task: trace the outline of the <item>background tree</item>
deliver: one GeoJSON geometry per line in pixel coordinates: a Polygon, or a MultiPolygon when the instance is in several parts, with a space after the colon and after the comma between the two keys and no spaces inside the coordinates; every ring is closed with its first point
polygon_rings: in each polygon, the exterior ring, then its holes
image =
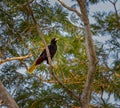
{"type": "MultiPolygon", "coordinates": [[[[102,64],[106,69],[101,71],[100,72],[101,68],[99,68],[99,73],[98,75],[102,78],[100,78],[102,82],[101,83],[101,93],[102,91],[101,98],[101,103],[99,103],[105,107],[105,105],[110,106],[108,107],[112,106],[107,99],[104,99],[103,96],[105,93],[106,91],[109,99],[110,98],[112,94],[113,96],[116,100],[119,100],[119,93],[118,95],[119,87],[118,85],[119,81],[119,72],[118,73],[117,69],[119,70],[119,46],[120,44],[118,40],[119,40],[120,29],[119,28],[119,12],[116,5],[117,5],[118,1],[119,0],[106,0],[105,4],[106,3],[108,3],[112,5],[114,10],[109,12],[96,12],[93,16],[96,22],[95,23],[91,25],[93,32],[93,34],[103,38],[105,37],[108,38],[104,43],[99,41],[98,39],[98,41],[101,47],[99,48],[98,57],[100,60],[99,64],[102,64]]],[[[119,107],[117,103],[114,107],[119,107]]]]}

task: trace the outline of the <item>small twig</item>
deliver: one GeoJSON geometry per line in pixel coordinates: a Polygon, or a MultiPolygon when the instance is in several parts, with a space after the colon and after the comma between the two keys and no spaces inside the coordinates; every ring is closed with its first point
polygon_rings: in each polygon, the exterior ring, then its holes
{"type": "Polygon", "coordinates": [[[116,4],[117,0],[114,1],[114,2],[110,0],[107,0],[113,4],[116,4]]]}
{"type": "Polygon", "coordinates": [[[69,10],[75,12],[81,19],[81,15],[80,12],[79,12],[75,9],[68,6],[64,3],[63,4],[62,0],[58,0],[62,6],[69,10]]]}
{"type": "Polygon", "coordinates": [[[28,70],[28,66],[27,65],[24,61],[19,61],[25,66],[26,70],[28,70]]]}
{"type": "Polygon", "coordinates": [[[20,78],[18,76],[18,82],[14,90],[13,91],[12,96],[14,96],[14,95],[18,89],[18,88],[20,84],[20,78]]]}
{"type": "Polygon", "coordinates": [[[105,107],[106,105],[106,104],[103,98],[103,95],[104,91],[102,86],[101,85],[101,90],[102,94],[101,95],[101,99],[104,105],[105,107]]]}

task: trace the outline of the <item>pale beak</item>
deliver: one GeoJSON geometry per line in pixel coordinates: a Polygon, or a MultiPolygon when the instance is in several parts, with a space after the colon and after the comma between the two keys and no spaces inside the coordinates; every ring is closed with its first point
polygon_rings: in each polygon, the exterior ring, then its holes
{"type": "Polygon", "coordinates": [[[60,38],[56,38],[55,41],[58,41],[59,39],[60,38]]]}

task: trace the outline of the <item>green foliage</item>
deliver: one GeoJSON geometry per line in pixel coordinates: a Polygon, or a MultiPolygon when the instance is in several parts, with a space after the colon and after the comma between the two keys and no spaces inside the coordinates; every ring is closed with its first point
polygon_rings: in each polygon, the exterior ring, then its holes
{"type": "MultiPolygon", "coordinates": [[[[102,66],[103,67],[99,66],[98,68],[98,72],[95,77],[95,81],[96,80],[93,87],[94,91],[98,93],[99,94],[104,93],[108,94],[108,99],[108,100],[103,99],[103,101],[102,101],[101,97],[100,99],[102,102],[100,102],[100,105],[102,105],[102,107],[109,108],[119,108],[119,104],[116,103],[116,105],[110,104],[110,97],[113,96],[116,102],[117,101],[119,101],[120,94],[119,93],[119,76],[120,78],[119,71],[119,47],[120,43],[117,41],[120,39],[119,35],[120,36],[119,22],[116,16],[116,13],[119,17],[119,13],[111,12],[105,13],[107,12],[98,12],[93,15],[95,16],[93,16],[96,22],[96,23],[91,25],[92,29],[92,31],[93,35],[98,36],[100,36],[104,38],[108,36],[110,37],[104,42],[98,40],[98,41],[102,46],[102,48],[98,49],[98,57],[100,61],[99,62],[102,66]],[[97,89],[94,88],[96,87],[97,89]]],[[[96,101],[97,103],[97,98],[96,101]]]]}
{"type": "MultiPolygon", "coordinates": [[[[38,67],[33,75],[27,75],[25,69],[26,65],[31,65],[37,58],[44,48],[44,46],[40,38],[37,33],[36,29],[34,26],[33,22],[26,5],[25,6],[25,1],[18,1],[12,0],[14,1],[1,1],[1,3],[4,3],[3,8],[0,9],[1,13],[0,17],[2,26],[0,26],[2,30],[0,36],[1,40],[0,41],[1,43],[0,48],[2,52],[0,56],[0,59],[10,58],[24,55],[32,53],[34,56],[25,60],[21,61],[13,61],[8,63],[4,63],[1,68],[0,77],[3,83],[10,92],[15,99],[18,105],[22,108],[26,108],[47,107],[56,108],[63,107],[68,108],[74,105],[79,105],[79,103],[66,93],[53,79],[50,75],[48,66],[45,62],[38,67]],[[1,27],[4,26],[4,28],[1,27]]],[[[56,4],[53,8],[48,1],[41,0],[38,2],[31,2],[31,6],[34,13],[35,17],[40,25],[41,29],[45,36],[45,40],[49,45],[51,38],[56,37],[60,38],[57,44],[58,46],[58,50],[53,60],[54,71],[63,83],[70,89],[76,92],[81,93],[85,79],[85,75],[87,71],[86,57],[84,45],[84,38],[80,34],[79,28],[71,23],[67,18],[68,14],[61,6],[56,4]]]]}
{"type": "Polygon", "coordinates": [[[107,0],[90,0],[88,1],[92,4],[96,4],[102,1],[102,2],[109,1],[107,0]]]}
{"type": "MultiPolygon", "coordinates": [[[[74,99],[68,94],[62,88],[51,76],[49,71],[49,67],[45,62],[38,66],[33,75],[27,75],[25,67],[27,66],[29,67],[37,58],[44,48],[44,46],[39,36],[38,35],[35,27],[26,4],[26,0],[5,0],[0,2],[1,6],[0,11],[0,47],[0,60],[1,60],[18,56],[21,56],[32,53],[33,55],[32,57],[22,61],[14,61],[5,63],[1,65],[0,69],[0,79],[15,99],[20,108],[47,108],[45,107],[54,108],[70,108],[73,106],[79,106],[79,102],[74,99]]],[[[53,61],[54,72],[57,76],[64,84],[68,88],[80,95],[82,92],[87,75],[88,67],[88,63],[85,50],[85,39],[83,35],[84,31],[74,24],[79,23],[79,18],[75,17],[72,13],[71,19],[69,19],[69,12],[65,10],[58,4],[52,6],[48,0],[40,0],[38,1],[31,1],[31,6],[35,17],[40,26],[41,29],[45,36],[44,37],[47,43],[50,43],[51,38],[56,37],[60,38],[57,43],[58,49],[56,54],[52,61],[53,61]]],[[[114,95],[116,100],[120,99],[119,88],[120,79],[119,62],[119,42],[120,32],[118,24],[114,12],[107,13],[103,12],[98,12],[93,16],[97,22],[91,25],[91,29],[94,36],[99,35],[101,36],[110,35],[111,39],[105,43],[96,42],[96,52],[99,60],[99,64],[97,66],[97,70],[94,81],[92,89],[95,94],[91,96],[91,102],[95,103],[95,105],[104,108],[110,108],[114,107],[117,108],[117,106],[109,103],[109,99],[107,100],[104,99],[105,103],[103,102],[102,98],[98,97],[97,96],[104,92],[110,95],[114,95]],[[109,60],[112,56],[116,60],[113,62],[114,66],[109,68],[108,64],[109,60]]],[[[95,3],[100,2],[99,0],[91,0],[87,3],[95,3]]]]}

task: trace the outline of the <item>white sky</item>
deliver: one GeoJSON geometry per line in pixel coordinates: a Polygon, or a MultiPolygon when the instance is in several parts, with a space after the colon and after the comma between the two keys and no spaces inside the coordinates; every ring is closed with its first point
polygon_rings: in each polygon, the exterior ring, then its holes
{"type": "MultiPolygon", "coordinates": [[[[101,2],[99,3],[94,5],[90,5],[89,7],[90,11],[90,15],[91,17],[91,14],[92,16],[94,12],[101,11],[102,12],[103,11],[107,12],[112,11],[114,11],[113,5],[109,2],[105,3],[101,2]]],[[[74,2],[70,0],[62,0],[66,5],[70,6],[74,4],[76,2],[74,2]]],[[[117,5],[116,3],[117,9],[118,10],[120,11],[120,0],[118,0],[117,5]]],[[[48,0],[53,4],[56,2],[58,2],[58,0],[48,0]]],[[[93,21],[95,20],[90,17],[90,21],[91,22],[95,22],[93,21]]],[[[79,10],[79,9],[80,8],[76,9],[79,10]]]]}

